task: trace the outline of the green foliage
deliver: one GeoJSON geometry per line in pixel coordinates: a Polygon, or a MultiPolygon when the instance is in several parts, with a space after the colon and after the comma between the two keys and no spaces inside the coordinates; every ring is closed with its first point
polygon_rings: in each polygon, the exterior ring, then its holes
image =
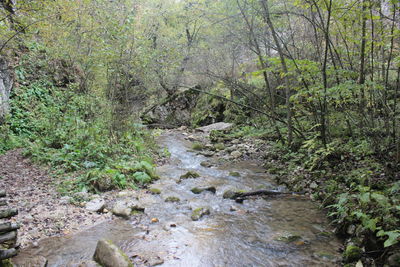
{"type": "Polygon", "coordinates": [[[5,150],[19,145],[25,148],[24,154],[37,162],[49,165],[60,174],[77,177],[74,181],[66,180],[61,184],[71,191],[90,190],[108,190],[114,188],[134,187],[136,184],[143,185],[158,177],[151,162],[153,142],[150,134],[138,124],[125,125],[124,131],[115,131],[109,102],[97,94],[83,93],[78,92],[74,83],[69,83],[62,87],[57,87],[53,81],[54,76],[49,70],[43,69],[44,63],[47,59],[41,54],[34,51],[25,55],[16,71],[20,86],[14,89],[11,101],[11,115],[0,129],[0,135],[5,136],[0,143],[0,150],[5,150]]]}

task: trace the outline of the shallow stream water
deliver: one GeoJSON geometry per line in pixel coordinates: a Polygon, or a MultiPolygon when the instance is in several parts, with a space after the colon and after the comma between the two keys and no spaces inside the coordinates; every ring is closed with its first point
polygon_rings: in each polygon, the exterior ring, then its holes
{"type": "Polygon", "coordinates": [[[160,144],[168,149],[171,154],[169,163],[158,168],[161,179],[155,182],[151,187],[161,189],[161,195],[154,195],[142,192],[139,196],[140,200],[146,204],[145,214],[135,217],[131,220],[123,220],[117,219],[97,225],[90,229],[75,235],[42,240],[37,248],[28,248],[20,253],[19,258],[41,255],[47,258],[49,262],[48,266],[75,266],[74,264],[92,257],[98,240],[102,238],[110,239],[120,246],[139,267],[157,263],[163,266],[217,267],[225,266],[338,266],[340,243],[332,234],[324,213],[319,210],[316,204],[302,196],[289,196],[266,198],[254,198],[245,200],[243,204],[236,203],[232,200],[222,199],[223,192],[229,189],[250,190],[264,189],[273,190],[285,190],[274,183],[273,178],[254,162],[231,163],[220,167],[203,168],[200,163],[211,159],[188,151],[190,145],[181,133],[169,132],[160,137],[160,144]],[[211,212],[198,221],[191,221],[191,212],[198,207],[208,207],[211,212]],[[209,191],[194,195],[190,190],[195,187],[208,187],[213,185],[217,190],[216,195],[209,191]],[[200,178],[184,180],[178,184],[179,177],[189,171],[194,171],[200,174],[200,178]],[[181,202],[175,203],[164,202],[168,196],[178,196],[181,202]],[[239,177],[229,175],[232,171],[241,173],[239,177]],[[159,222],[150,224],[152,218],[157,218],[159,222]]]}

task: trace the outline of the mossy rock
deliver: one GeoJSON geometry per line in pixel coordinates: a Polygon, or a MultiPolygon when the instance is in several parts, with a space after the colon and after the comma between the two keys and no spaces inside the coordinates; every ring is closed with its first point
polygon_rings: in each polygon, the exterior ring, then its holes
{"type": "Polygon", "coordinates": [[[344,257],[345,262],[353,262],[359,260],[362,256],[363,251],[362,250],[360,247],[353,245],[348,245],[345,250],[343,254],[343,259],[344,257]]]}
{"type": "Polygon", "coordinates": [[[281,236],[278,237],[274,240],[284,242],[286,243],[289,243],[301,240],[302,238],[301,236],[294,234],[290,233],[286,233],[281,236]]]}
{"type": "Polygon", "coordinates": [[[220,150],[224,150],[225,149],[225,145],[222,143],[218,143],[214,145],[214,149],[220,151],[220,150]]]}
{"type": "Polygon", "coordinates": [[[150,188],[149,191],[153,194],[161,194],[161,190],[157,188],[150,188]]]}
{"type": "Polygon", "coordinates": [[[231,176],[236,177],[240,177],[241,176],[239,172],[233,171],[228,174],[231,176]]]}
{"type": "Polygon", "coordinates": [[[199,164],[203,167],[210,167],[213,165],[211,163],[207,161],[204,161],[199,164]]]}
{"type": "Polygon", "coordinates": [[[202,207],[195,209],[192,213],[191,218],[193,221],[197,221],[201,219],[203,216],[211,214],[210,213],[210,209],[206,207],[202,207]]]}
{"type": "Polygon", "coordinates": [[[224,192],[223,197],[225,199],[234,199],[237,194],[243,193],[247,192],[244,190],[228,190],[224,192]]]}
{"type": "Polygon", "coordinates": [[[205,147],[202,143],[198,142],[196,142],[192,144],[192,149],[196,151],[200,151],[204,149],[205,149],[205,147]]]}
{"type": "Polygon", "coordinates": [[[180,176],[180,180],[192,178],[197,178],[201,176],[196,172],[194,171],[188,171],[188,172],[180,176]]]}
{"type": "Polygon", "coordinates": [[[211,192],[215,194],[216,192],[216,188],[212,186],[211,187],[201,188],[195,187],[191,189],[191,192],[195,194],[199,194],[205,191],[207,191],[211,192]]]}
{"type": "Polygon", "coordinates": [[[170,202],[175,203],[180,202],[180,198],[173,196],[169,196],[171,197],[167,197],[165,200],[165,202],[170,202]]]}

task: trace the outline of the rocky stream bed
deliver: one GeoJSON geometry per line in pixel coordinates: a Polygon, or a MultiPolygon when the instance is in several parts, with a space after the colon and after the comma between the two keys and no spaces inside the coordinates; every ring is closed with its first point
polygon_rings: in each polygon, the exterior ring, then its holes
{"type": "MultiPolygon", "coordinates": [[[[262,168],[257,160],[257,148],[233,141],[231,148],[214,151],[206,144],[203,151],[192,151],[193,142],[204,141],[205,134],[171,130],[163,133],[159,138],[160,146],[168,149],[172,157],[167,162],[158,167],[158,173],[161,178],[145,189],[133,191],[112,192],[99,196],[89,195],[80,208],[66,203],[61,211],[68,215],[65,219],[60,219],[63,224],[55,236],[44,238],[45,234],[32,240],[32,232],[39,231],[34,227],[25,227],[22,237],[23,245],[19,255],[12,260],[16,266],[42,266],[47,260],[47,266],[96,266],[92,259],[99,239],[109,239],[121,248],[136,266],[333,266],[340,266],[340,242],[335,238],[324,213],[308,197],[301,195],[290,195],[246,198],[242,204],[222,197],[227,190],[238,191],[268,190],[285,193],[285,188],[274,183],[274,179],[262,168]],[[78,231],[74,231],[76,224],[81,224],[78,231]],[[68,218],[70,210],[76,215],[68,218]]],[[[46,219],[38,217],[35,223],[39,223],[46,219]]],[[[49,199],[56,199],[50,190],[49,199]]]]}

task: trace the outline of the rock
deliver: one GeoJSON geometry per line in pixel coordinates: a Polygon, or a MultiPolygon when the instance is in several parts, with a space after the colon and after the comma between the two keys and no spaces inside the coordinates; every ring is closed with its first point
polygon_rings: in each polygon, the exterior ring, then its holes
{"type": "Polygon", "coordinates": [[[236,159],[241,157],[242,155],[242,153],[241,152],[236,150],[236,151],[231,152],[230,154],[232,157],[236,159]]]}
{"type": "Polygon", "coordinates": [[[230,205],[230,211],[237,211],[240,209],[237,207],[232,205],[231,207],[230,205]]]}
{"type": "Polygon", "coordinates": [[[355,225],[351,225],[347,228],[346,233],[351,236],[355,234],[356,230],[356,226],[355,225]]]}
{"type": "Polygon", "coordinates": [[[303,238],[300,236],[295,234],[289,233],[284,233],[284,234],[274,239],[277,241],[281,241],[287,243],[289,243],[301,240],[303,238]]]}
{"type": "Polygon", "coordinates": [[[129,207],[133,211],[144,212],[145,209],[144,205],[143,200],[140,201],[135,199],[133,200],[132,200],[127,203],[129,207]]]}
{"type": "Polygon", "coordinates": [[[228,190],[224,192],[223,197],[225,199],[234,199],[235,195],[239,193],[243,193],[246,191],[240,190],[228,190]]]}
{"type": "Polygon", "coordinates": [[[180,176],[180,181],[184,179],[195,178],[197,178],[201,176],[196,172],[192,171],[188,171],[187,173],[180,176]]]}
{"type": "Polygon", "coordinates": [[[191,219],[194,221],[196,221],[200,220],[203,216],[211,214],[210,213],[210,209],[206,207],[202,207],[198,208],[194,210],[193,211],[191,215],[191,219]]]}
{"type": "Polygon", "coordinates": [[[215,155],[215,152],[213,151],[200,151],[202,152],[197,153],[206,157],[211,157],[215,155]]]}
{"type": "Polygon", "coordinates": [[[215,194],[216,192],[216,188],[213,186],[209,187],[201,188],[196,187],[191,189],[191,192],[195,194],[199,194],[205,191],[207,191],[211,192],[215,194]]]}
{"type": "Polygon", "coordinates": [[[387,264],[391,267],[393,267],[400,266],[400,252],[395,252],[395,253],[388,257],[387,262],[387,264]]]}
{"type": "Polygon", "coordinates": [[[201,166],[206,167],[210,167],[213,165],[211,163],[207,161],[204,161],[200,163],[201,166]]]}
{"type": "Polygon", "coordinates": [[[111,241],[102,239],[103,240],[98,241],[94,256],[94,260],[104,267],[132,267],[134,266],[125,253],[116,246],[111,241]]]}
{"type": "Polygon", "coordinates": [[[222,131],[231,129],[233,126],[233,124],[231,123],[219,122],[217,123],[216,123],[209,125],[197,128],[196,130],[207,133],[212,131],[213,130],[222,131]]]}
{"type": "Polygon", "coordinates": [[[86,209],[92,212],[100,212],[104,209],[105,205],[105,201],[103,199],[97,198],[86,203],[86,209]]]}
{"type": "Polygon", "coordinates": [[[152,256],[154,257],[149,257],[151,258],[147,259],[147,264],[150,266],[156,266],[160,265],[164,263],[164,260],[162,259],[158,256],[152,256]]]}
{"type": "Polygon", "coordinates": [[[312,189],[317,189],[318,188],[318,184],[316,182],[312,182],[309,187],[312,189]]]}
{"type": "Polygon", "coordinates": [[[113,207],[112,212],[114,215],[122,217],[127,218],[131,215],[132,210],[125,201],[118,201],[113,207]]]}
{"type": "Polygon", "coordinates": [[[187,139],[190,141],[194,141],[199,140],[199,137],[197,137],[193,135],[189,135],[188,137],[187,135],[187,139]]]}
{"type": "Polygon", "coordinates": [[[100,267],[100,265],[94,261],[83,261],[85,262],[81,262],[78,266],[79,267],[100,267]]]}
{"type": "Polygon", "coordinates": [[[180,199],[178,197],[172,196],[170,196],[166,198],[165,201],[166,202],[176,202],[174,203],[179,202],[180,202],[180,199]]]}
{"type": "Polygon", "coordinates": [[[214,149],[220,151],[225,149],[225,145],[221,143],[218,143],[214,145],[214,149]]]}
{"type": "Polygon", "coordinates": [[[161,190],[157,188],[150,188],[149,191],[153,194],[161,194],[161,190]]]}
{"type": "Polygon", "coordinates": [[[180,131],[184,131],[188,129],[188,127],[186,126],[182,126],[177,129],[180,131]]]}
{"type": "Polygon", "coordinates": [[[198,142],[196,142],[192,144],[192,149],[197,151],[201,151],[201,150],[205,149],[205,147],[202,143],[198,142]]]}
{"type": "Polygon", "coordinates": [[[6,61],[4,57],[0,57],[0,123],[5,117],[7,113],[8,115],[10,105],[9,104],[9,99],[10,95],[14,82],[12,69],[8,66],[8,62],[6,61]]]}
{"type": "Polygon", "coordinates": [[[79,263],[73,262],[69,263],[65,266],[68,267],[102,267],[99,264],[94,261],[90,260],[85,260],[87,261],[77,262],[79,263]]]}
{"type": "Polygon", "coordinates": [[[241,176],[239,172],[233,171],[228,174],[231,176],[236,177],[240,177],[241,176]]]}
{"type": "Polygon", "coordinates": [[[13,259],[11,260],[13,265],[11,266],[26,267],[46,267],[48,262],[48,261],[45,257],[41,256],[33,256],[35,257],[31,257],[20,259],[21,258],[13,259]]]}
{"type": "Polygon", "coordinates": [[[348,244],[343,254],[344,260],[344,261],[348,263],[356,261],[360,259],[362,255],[363,252],[361,248],[351,244],[348,244]]]}

